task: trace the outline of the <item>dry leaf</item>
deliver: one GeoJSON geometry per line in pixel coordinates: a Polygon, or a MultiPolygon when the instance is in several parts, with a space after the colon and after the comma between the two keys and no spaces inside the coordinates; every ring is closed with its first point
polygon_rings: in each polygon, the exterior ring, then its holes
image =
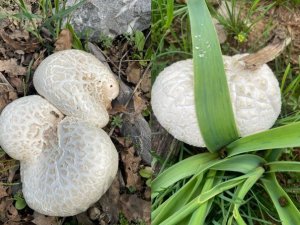
{"type": "Polygon", "coordinates": [[[115,138],[118,142],[120,144],[124,147],[127,148],[131,146],[133,144],[131,139],[126,137],[115,137],[115,138]]]}
{"type": "Polygon", "coordinates": [[[17,64],[17,59],[13,58],[12,58],[8,60],[0,60],[0,72],[4,72],[8,74],[10,76],[14,76],[25,75],[26,73],[26,68],[17,64]]]}
{"type": "Polygon", "coordinates": [[[35,60],[33,64],[31,69],[35,70],[38,66],[43,60],[45,57],[45,55],[46,49],[45,49],[41,51],[37,54],[34,54],[34,58],[35,60]]]}
{"type": "Polygon", "coordinates": [[[115,115],[119,113],[123,113],[128,111],[127,110],[125,106],[121,104],[114,104],[112,108],[108,110],[110,115],[115,115]]]}
{"type": "Polygon", "coordinates": [[[26,41],[28,40],[30,36],[29,37],[29,32],[25,30],[20,30],[14,29],[13,28],[12,33],[9,34],[10,38],[20,41],[21,40],[26,40],[26,41]]]}
{"type": "Polygon", "coordinates": [[[138,67],[138,63],[134,62],[132,63],[130,63],[126,70],[127,80],[129,82],[134,83],[132,84],[137,84],[139,81],[141,77],[141,70],[139,66],[138,67]]]}
{"type": "Polygon", "coordinates": [[[6,216],[9,220],[18,221],[20,220],[20,215],[19,215],[17,210],[14,206],[13,204],[13,200],[9,200],[7,201],[6,210],[6,216]]]}
{"type": "Polygon", "coordinates": [[[149,187],[147,187],[144,193],[144,197],[145,199],[150,201],[151,199],[151,188],[149,187]]]}
{"type": "Polygon", "coordinates": [[[17,90],[18,93],[23,93],[24,91],[24,85],[22,80],[18,77],[11,77],[10,76],[9,81],[13,87],[17,90]]]}
{"type": "Polygon", "coordinates": [[[121,209],[122,212],[128,220],[133,221],[140,220],[142,217],[146,224],[150,224],[151,204],[149,201],[146,201],[137,197],[137,195],[133,195],[123,194],[120,199],[121,209]]]}
{"type": "Polygon", "coordinates": [[[151,75],[150,71],[148,72],[144,75],[142,82],[141,80],[141,84],[140,87],[143,92],[146,93],[150,92],[151,88],[151,75]]]}
{"type": "Polygon", "coordinates": [[[32,38],[32,39],[27,40],[26,42],[22,42],[14,40],[2,29],[1,31],[0,29],[0,37],[4,40],[6,44],[14,50],[22,50],[27,53],[35,52],[39,46],[40,44],[37,40],[32,38]]]}
{"type": "Polygon", "coordinates": [[[102,209],[107,216],[107,217],[111,218],[111,224],[116,224],[118,220],[119,210],[120,189],[119,175],[120,173],[119,171],[118,174],[115,178],[112,184],[106,193],[101,198],[99,201],[100,204],[102,209]]]}
{"type": "Polygon", "coordinates": [[[6,84],[0,83],[0,112],[2,111],[5,106],[14,100],[17,99],[17,94],[15,90],[10,86],[9,86],[6,84]]]}
{"type": "Polygon", "coordinates": [[[0,113],[6,105],[11,102],[17,98],[17,94],[15,90],[6,79],[2,73],[0,71],[0,113]]]}
{"type": "Polygon", "coordinates": [[[290,44],[291,40],[292,39],[288,37],[282,40],[278,39],[277,40],[276,36],[272,43],[266,46],[260,50],[258,52],[247,55],[241,58],[239,61],[243,61],[245,63],[245,67],[248,69],[254,69],[263,65],[264,64],[273,60],[280,54],[281,54],[286,47],[286,46],[290,44]]]}
{"type": "Polygon", "coordinates": [[[8,196],[7,191],[7,187],[1,186],[0,187],[0,199],[4,197],[8,196]]]}
{"type": "Polygon", "coordinates": [[[35,218],[31,221],[35,224],[38,225],[58,225],[59,223],[57,217],[46,216],[39,213],[35,211],[33,215],[34,217],[35,218]]]}
{"type": "Polygon", "coordinates": [[[127,151],[125,151],[121,152],[121,157],[124,165],[126,177],[126,186],[129,187],[133,187],[137,189],[135,190],[140,190],[142,187],[142,180],[139,174],[139,168],[141,161],[141,157],[137,156],[134,155],[134,147],[130,147],[132,148],[128,148],[127,151]]]}
{"type": "Polygon", "coordinates": [[[55,50],[53,51],[58,51],[70,49],[72,48],[72,36],[71,32],[67,29],[63,29],[60,33],[57,40],[56,39],[55,46],[55,50]]]}
{"type": "Polygon", "coordinates": [[[136,115],[141,113],[141,112],[147,108],[147,106],[144,100],[140,97],[138,92],[136,92],[133,97],[134,107],[135,113],[136,115]]]}

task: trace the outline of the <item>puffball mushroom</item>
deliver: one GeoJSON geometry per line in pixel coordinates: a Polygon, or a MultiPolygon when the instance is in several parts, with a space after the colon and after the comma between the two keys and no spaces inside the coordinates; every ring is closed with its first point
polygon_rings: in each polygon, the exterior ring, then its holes
{"type": "Polygon", "coordinates": [[[29,96],[15,100],[4,109],[0,118],[0,143],[4,150],[13,158],[20,160],[21,170],[22,191],[25,199],[29,207],[43,214],[51,216],[69,216],[77,214],[84,211],[104,194],[111,184],[117,172],[118,166],[118,154],[112,142],[109,137],[102,129],[98,128],[86,121],[72,117],[64,117],[62,113],[46,100],[39,96],[29,96]]]}
{"type": "MultiPolygon", "coordinates": [[[[255,133],[269,129],[275,122],[281,110],[281,98],[279,84],[271,69],[265,64],[258,68],[249,70],[245,68],[241,59],[244,55],[227,56],[223,56],[224,65],[228,83],[233,111],[237,128],[240,136],[243,137],[255,133]]],[[[193,63],[191,59],[175,62],[163,70],[156,79],[153,85],[151,95],[151,103],[154,114],[161,125],[172,135],[177,139],[191,145],[199,147],[205,147],[204,141],[201,135],[196,116],[194,93],[194,80],[193,63]]]]}
{"type": "Polygon", "coordinates": [[[92,122],[100,127],[104,127],[108,122],[109,118],[107,110],[110,106],[111,101],[118,96],[119,90],[119,85],[111,71],[101,62],[96,57],[89,53],[79,50],[70,49],[70,50],[59,51],[47,57],[38,67],[34,74],[33,80],[35,88],[39,94],[46,98],[49,102],[55,106],[64,114],[68,116],[72,116],[92,122]]]}
{"type": "Polygon", "coordinates": [[[118,167],[118,154],[110,138],[101,128],[107,124],[109,119],[107,109],[110,105],[112,100],[118,95],[119,89],[118,83],[111,72],[103,64],[90,54],[77,50],[65,50],[54,54],[46,58],[37,69],[34,75],[34,84],[37,91],[46,98],[36,95],[19,98],[5,107],[0,116],[0,146],[13,158],[20,160],[23,195],[29,207],[43,214],[51,216],[71,216],[85,211],[89,206],[97,201],[108,189],[117,173],[118,167]]]}

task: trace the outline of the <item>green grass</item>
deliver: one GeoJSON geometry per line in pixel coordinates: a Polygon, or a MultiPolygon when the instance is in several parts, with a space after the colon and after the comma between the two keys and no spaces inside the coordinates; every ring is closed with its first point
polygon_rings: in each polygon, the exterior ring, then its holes
{"type": "MultiPolygon", "coordinates": [[[[224,191],[211,197],[209,201],[194,212],[192,218],[198,219],[206,216],[206,224],[225,224],[233,220],[232,213],[236,212],[235,217],[240,224],[244,224],[241,218],[248,224],[281,224],[273,202],[277,201],[269,198],[267,194],[263,189],[268,187],[268,182],[258,182],[252,177],[245,177],[243,182],[252,182],[250,191],[247,186],[239,185],[237,181],[233,181],[238,174],[233,171],[219,172],[215,175],[213,185],[221,185],[226,181],[235,182],[236,188],[222,186],[224,191]],[[234,211],[236,206],[240,210],[234,211]]],[[[152,46],[156,54],[153,57],[154,67],[152,71],[152,76],[153,82],[158,74],[165,66],[170,64],[175,61],[192,57],[191,41],[190,37],[189,22],[186,5],[173,4],[169,1],[157,0],[153,0],[153,9],[152,46]]],[[[194,208],[192,198],[199,195],[199,191],[204,190],[205,185],[209,185],[210,170],[204,173],[197,173],[192,176],[186,175],[184,179],[181,179],[179,169],[174,169],[173,172],[171,185],[165,185],[166,189],[158,190],[153,196],[152,207],[154,211],[153,216],[156,219],[153,224],[158,224],[160,211],[164,208],[171,211],[163,211],[169,215],[176,212],[175,205],[172,201],[176,202],[176,207],[181,207],[179,215],[174,214],[172,218],[168,223],[172,223],[181,216],[186,215],[194,208]],[[191,200],[186,193],[191,193],[191,200]],[[168,203],[165,200],[169,198],[168,203]]],[[[299,65],[291,65],[287,56],[288,50],[270,64],[280,82],[283,99],[282,112],[275,126],[287,125],[300,120],[299,103],[299,65]]],[[[179,158],[170,158],[157,160],[162,163],[162,168],[157,175],[164,176],[165,171],[177,163],[190,156],[189,152],[193,152],[193,148],[182,144],[180,149],[173,149],[181,153],[179,158]],[[187,151],[183,151],[184,147],[187,151]]],[[[231,20],[223,20],[225,26],[231,33],[228,43],[233,43],[237,41],[236,36],[242,31],[249,33],[254,25],[247,26],[243,23],[232,18],[231,20]]],[[[279,173],[289,181],[289,185],[284,185],[284,190],[290,194],[291,200],[299,208],[299,203],[295,197],[299,193],[299,188],[294,187],[299,177],[299,173],[279,173]]],[[[294,151],[290,148],[284,148],[278,151],[265,151],[257,155],[261,156],[266,155],[260,160],[274,160],[281,156],[282,152],[289,152],[290,157],[281,159],[295,161],[294,151]]],[[[250,17],[259,11],[264,14],[268,10],[275,5],[261,6],[258,1],[251,1],[253,9],[248,12],[250,17]]],[[[233,48],[228,44],[224,44],[222,47],[224,54],[233,54],[239,52],[239,46],[233,48]]],[[[283,219],[286,211],[277,206],[277,210],[283,219]]],[[[189,224],[193,220],[183,220],[175,224],[189,224]]],[[[154,192],[158,186],[155,179],[152,187],[154,192]]],[[[247,46],[251,52],[257,46],[247,46]]],[[[261,171],[257,172],[257,180],[261,175],[261,171]]],[[[272,185],[276,188],[276,182],[272,180],[272,185]]],[[[218,168],[225,168],[222,162],[218,168]]],[[[277,193],[284,193],[279,188],[277,193]]],[[[298,163],[295,170],[299,171],[298,163]]],[[[165,213],[161,218],[167,218],[165,213]]],[[[205,165],[200,163],[200,168],[205,165]]],[[[251,21],[254,24],[258,21],[251,21]]],[[[268,181],[273,179],[268,177],[268,181]]]]}
{"type": "Polygon", "coordinates": [[[79,7],[85,3],[85,0],[77,1],[74,5],[67,7],[66,5],[66,1],[60,0],[53,0],[55,1],[47,0],[38,0],[39,10],[41,10],[37,13],[31,11],[27,3],[23,0],[17,0],[16,2],[19,8],[19,12],[13,15],[9,14],[0,14],[3,18],[7,17],[15,19],[19,21],[24,25],[22,28],[28,31],[35,37],[39,40],[40,43],[47,47],[50,53],[53,49],[52,43],[48,43],[48,41],[43,36],[43,30],[46,30],[50,34],[52,39],[56,41],[61,30],[66,28],[70,30],[73,36],[73,47],[80,49],[82,49],[82,45],[69,22],[73,12],[79,7]],[[63,25],[63,20],[66,20],[65,25],[63,25]]]}

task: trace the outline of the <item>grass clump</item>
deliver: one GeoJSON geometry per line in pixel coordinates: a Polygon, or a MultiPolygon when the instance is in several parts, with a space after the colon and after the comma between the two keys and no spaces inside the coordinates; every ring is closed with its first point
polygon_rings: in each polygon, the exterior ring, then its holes
{"type": "MultiPolygon", "coordinates": [[[[298,72],[288,63],[273,68],[281,81],[281,90],[284,101],[281,117],[278,121],[276,126],[286,124],[283,126],[243,138],[238,139],[233,136],[228,145],[227,139],[223,140],[206,132],[204,139],[210,137],[209,152],[189,155],[194,151],[192,147],[186,146],[187,151],[182,151],[183,156],[169,168],[164,167],[152,183],[152,224],[168,225],[175,224],[260,224],[282,224],[286,225],[297,224],[300,219],[299,208],[299,203],[290,192],[287,186],[283,184],[281,176],[288,177],[295,183],[300,171],[300,163],[294,158],[282,158],[284,152],[288,151],[295,152],[298,148],[292,148],[300,145],[298,135],[300,131],[300,122],[296,123],[298,111],[295,102],[291,108],[292,99],[298,96],[298,72]],[[223,143],[225,147],[215,145],[219,142],[223,143]]],[[[161,35],[157,32],[158,28],[153,27],[157,55],[152,58],[158,61],[163,60],[176,61],[178,56],[181,59],[191,54],[191,49],[185,53],[184,42],[179,38],[176,43],[170,37],[171,31],[183,25],[175,23],[180,16],[175,14],[175,10],[179,8],[186,10],[185,5],[174,5],[167,1],[157,1],[157,10],[153,12],[156,26],[162,25],[162,30],[168,27],[161,35]],[[176,46],[178,52],[170,51],[170,46],[176,46]],[[173,13],[167,11],[171,8],[173,9],[173,13]],[[173,18],[168,20],[168,15],[173,18]],[[161,39],[155,37],[157,34],[161,39]],[[173,21],[169,25],[168,21],[173,21]]],[[[209,21],[210,16],[204,13],[205,3],[201,1],[188,0],[190,19],[185,18],[185,22],[191,22],[192,26],[191,36],[200,35],[207,35],[212,38],[212,33],[207,34],[212,25],[209,21]],[[197,25],[205,23],[206,29],[200,29],[197,25]]],[[[206,74],[211,70],[210,65],[194,54],[194,59],[200,66],[194,67],[196,83],[199,77],[204,76],[213,77],[206,74]]],[[[212,126],[207,121],[216,120],[217,114],[223,114],[222,109],[205,116],[197,116],[201,126],[212,126]]],[[[211,106],[213,95],[206,95],[209,100],[203,101],[199,97],[202,107],[197,108],[197,115],[201,114],[201,110],[211,106]]],[[[233,39],[246,27],[242,23],[238,30],[233,30],[235,35],[228,37],[233,39]]],[[[221,91],[214,86],[207,84],[204,88],[217,92],[221,91]]],[[[152,71],[154,79],[163,66],[152,71]]],[[[199,88],[204,84],[200,82],[194,94],[199,95],[199,88]]],[[[253,14],[259,5],[259,1],[254,1],[255,6],[253,14]]],[[[220,55],[216,47],[211,54],[220,55]]],[[[193,40],[193,46],[199,46],[200,42],[193,40]]],[[[171,161],[163,161],[164,166],[172,164],[171,161]]],[[[222,125],[223,121],[218,124],[214,124],[214,129],[222,125]]],[[[230,27],[233,21],[224,21],[230,27]]],[[[230,120],[227,115],[226,120],[230,120]]]]}

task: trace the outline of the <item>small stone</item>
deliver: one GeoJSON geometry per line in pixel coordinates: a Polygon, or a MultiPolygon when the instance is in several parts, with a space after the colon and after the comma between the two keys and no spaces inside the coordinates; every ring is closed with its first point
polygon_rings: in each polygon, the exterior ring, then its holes
{"type": "Polygon", "coordinates": [[[92,207],[88,209],[88,215],[91,220],[96,220],[100,217],[101,213],[99,209],[95,207],[92,207]]]}

